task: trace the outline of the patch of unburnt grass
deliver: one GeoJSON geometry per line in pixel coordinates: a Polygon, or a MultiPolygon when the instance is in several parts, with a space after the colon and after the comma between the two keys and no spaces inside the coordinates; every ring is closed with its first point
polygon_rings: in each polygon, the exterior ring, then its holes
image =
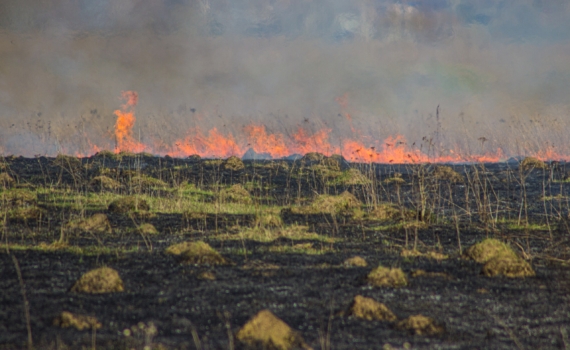
{"type": "Polygon", "coordinates": [[[305,342],[301,335],[267,309],[260,311],[255,315],[237,332],[236,336],[237,340],[248,347],[268,349],[277,349],[281,350],[298,349],[312,349],[305,342]]]}
{"type": "Polygon", "coordinates": [[[108,218],[105,214],[101,213],[97,213],[87,218],[80,219],[71,221],[67,224],[67,228],[71,230],[75,230],[83,232],[99,233],[103,234],[107,234],[112,233],[111,225],[108,218]]]}
{"type": "Polygon", "coordinates": [[[537,158],[533,157],[527,157],[522,160],[522,161],[519,166],[522,171],[529,171],[535,169],[547,169],[548,165],[543,161],[537,158]]]}
{"type": "Polygon", "coordinates": [[[397,318],[391,310],[382,303],[380,303],[373,299],[359,295],[356,295],[348,311],[348,315],[358,318],[370,321],[385,321],[392,322],[397,320],[397,318]]]}
{"type": "Polygon", "coordinates": [[[432,318],[420,314],[409,317],[397,323],[396,326],[399,329],[404,330],[416,335],[435,336],[441,335],[445,333],[445,329],[444,325],[437,322],[432,318]]]}
{"type": "Polygon", "coordinates": [[[463,176],[456,171],[451,167],[450,166],[446,166],[440,165],[442,166],[436,166],[432,173],[431,174],[435,179],[444,181],[448,181],[454,183],[460,183],[464,182],[464,180],[463,176]]]}
{"type": "Polygon", "coordinates": [[[238,171],[242,170],[246,167],[245,166],[242,160],[236,156],[232,156],[228,158],[222,163],[222,168],[225,170],[234,171],[238,171]]]}
{"type": "Polygon", "coordinates": [[[108,267],[102,267],[87,272],[75,283],[71,289],[72,292],[80,293],[97,294],[119,292],[123,292],[124,290],[123,282],[116,270],[108,267]]]}
{"type": "Polygon", "coordinates": [[[433,251],[429,251],[424,253],[418,250],[413,250],[404,249],[400,252],[400,256],[404,258],[412,258],[421,257],[435,260],[439,261],[444,260],[449,258],[449,256],[439,252],[433,251]]]}
{"type": "Polygon", "coordinates": [[[309,240],[330,243],[340,242],[342,239],[317,234],[313,232],[309,232],[309,227],[300,225],[291,225],[287,226],[266,228],[258,227],[248,227],[242,228],[236,233],[216,236],[216,238],[222,240],[249,240],[259,242],[272,242],[279,239],[298,240],[309,240]]]}
{"type": "Polygon", "coordinates": [[[214,249],[208,244],[202,241],[197,241],[193,242],[183,242],[169,246],[165,251],[165,253],[178,256],[181,263],[199,265],[227,265],[232,264],[229,260],[225,259],[221,254],[214,249]]]}
{"type": "Polygon", "coordinates": [[[81,315],[72,313],[67,311],[63,311],[59,316],[54,319],[53,325],[57,327],[66,328],[72,327],[80,331],[88,329],[99,329],[103,326],[95,317],[91,316],[81,315]]]}
{"type": "Polygon", "coordinates": [[[118,191],[122,187],[121,183],[107,176],[103,175],[99,175],[92,178],[89,184],[90,188],[94,191],[98,192],[107,191],[111,192],[118,191]]]}
{"type": "Polygon", "coordinates": [[[382,266],[378,266],[369,273],[367,277],[367,281],[374,286],[381,287],[402,287],[407,285],[408,281],[405,273],[399,268],[390,268],[382,266]]]}
{"type": "Polygon", "coordinates": [[[235,184],[228,188],[220,190],[218,197],[219,202],[229,202],[247,204],[251,203],[252,199],[250,193],[240,184],[235,184]]]}
{"type": "Polygon", "coordinates": [[[355,256],[344,260],[342,265],[345,267],[364,267],[368,266],[368,265],[365,259],[359,256],[355,256]]]}
{"type": "Polygon", "coordinates": [[[510,246],[496,239],[488,238],[472,246],[465,251],[465,256],[479,263],[485,264],[480,273],[486,276],[503,276],[513,278],[533,277],[535,273],[530,264],[515,253],[510,246]]]}
{"type": "Polygon", "coordinates": [[[115,200],[109,204],[108,210],[113,213],[120,214],[125,214],[129,212],[143,210],[150,210],[150,206],[148,204],[146,200],[138,196],[126,196],[115,200]]]}

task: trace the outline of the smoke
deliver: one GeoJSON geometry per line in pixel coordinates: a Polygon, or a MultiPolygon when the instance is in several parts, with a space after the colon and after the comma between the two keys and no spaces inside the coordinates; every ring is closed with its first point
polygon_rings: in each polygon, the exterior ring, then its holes
{"type": "Polygon", "coordinates": [[[286,135],[300,126],[313,132],[324,128],[331,129],[331,142],[348,137],[371,142],[399,133],[419,145],[477,153],[500,148],[510,156],[538,151],[549,144],[570,155],[563,130],[568,128],[570,73],[570,4],[563,0],[521,0],[517,1],[445,0],[394,1],[390,0],[161,0],[153,1],[131,0],[4,0],[0,14],[0,152],[24,155],[87,152],[93,147],[114,148],[113,129],[122,91],[133,90],[139,93],[134,133],[139,141],[168,144],[185,137],[189,129],[213,129],[240,137],[243,127],[253,121],[286,135]]]}

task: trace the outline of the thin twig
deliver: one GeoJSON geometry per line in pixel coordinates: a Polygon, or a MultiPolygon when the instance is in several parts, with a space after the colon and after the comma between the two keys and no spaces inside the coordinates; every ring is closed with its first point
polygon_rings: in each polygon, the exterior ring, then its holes
{"type": "Polygon", "coordinates": [[[23,299],[24,303],[24,311],[25,315],[26,323],[28,338],[27,346],[28,350],[33,350],[33,344],[31,326],[29,308],[29,304],[26,295],[24,283],[18,261],[15,255],[11,255],[16,269],[18,278],[23,299]]]}

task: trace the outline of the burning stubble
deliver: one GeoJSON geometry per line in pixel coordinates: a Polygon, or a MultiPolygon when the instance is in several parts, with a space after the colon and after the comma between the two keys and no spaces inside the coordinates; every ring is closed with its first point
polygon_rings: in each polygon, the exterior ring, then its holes
{"type": "Polygon", "coordinates": [[[463,1],[408,4],[386,1],[256,1],[141,2],[135,1],[91,3],[72,0],[9,1],[0,20],[0,56],[3,64],[0,79],[0,152],[26,155],[66,153],[88,155],[99,149],[148,150],[159,154],[216,156],[243,155],[249,147],[274,157],[305,152],[340,153],[351,160],[392,162],[415,161],[499,160],[514,155],[567,159],[570,149],[565,143],[569,109],[565,95],[570,81],[567,64],[570,51],[567,38],[554,33],[563,32],[570,12],[566,4],[542,6],[525,1],[502,8],[463,1]],[[137,91],[141,103],[118,110],[120,91],[137,91]],[[518,15],[523,9],[532,17],[525,20],[518,15]]]}

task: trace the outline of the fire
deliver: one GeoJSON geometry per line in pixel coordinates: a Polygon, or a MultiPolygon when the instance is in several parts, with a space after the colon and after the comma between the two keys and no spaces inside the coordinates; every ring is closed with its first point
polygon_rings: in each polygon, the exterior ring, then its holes
{"type": "MultiPolygon", "coordinates": [[[[162,155],[170,155],[176,157],[185,157],[196,154],[207,158],[236,156],[240,157],[251,148],[257,153],[269,154],[273,158],[280,158],[295,154],[303,155],[310,152],[318,152],[328,156],[338,153],[353,162],[399,163],[446,162],[496,162],[506,158],[500,148],[494,152],[477,155],[464,155],[451,149],[435,156],[428,153],[414,145],[410,146],[402,135],[389,136],[383,140],[378,139],[367,141],[364,137],[357,135],[352,126],[352,119],[346,109],[349,102],[346,94],[336,99],[348,121],[355,137],[341,140],[336,145],[330,142],[330,129],[325,128],[312,132],[300,127],[290,135],[277,132],[269,132],[264,125],[252,124],[243,127],[243,137],[236,139],[232,133],[225,134],[213,128],[205,133],[198,128],[189,130],[186,137],[169,146],[160,144],[148,145],[136,140],[133,135],[133,129],[136,121],[135,110],[138,100],[138,94],[133,91],[126,91],[121,94],[124,101],[120,109],[113,112],[117,117],[114,131],[116,146],[115,151],[140,152],[144,151],[162,155]]],[[[534,156],[542,159],[563,159],[551,145],[534,156]]],[[[91,149],[98,152],[99,147],[90,143],[91,149]]]]}
{"type": "Polygon", "coordinates": [[[122,91],[122,98],[125,102],[122,106],[122,110],[115,110],[114,113],[117,117],[115,125],[115,135],[116,143],[115,152],[117,153],[122,151],[135,152],[141,152],[146,149],[145,145],[135,140],[132,134],[132,130],[136,119],[134,113],[134,108],[138,101],[138,94],[133,91],[122,91]]]}

